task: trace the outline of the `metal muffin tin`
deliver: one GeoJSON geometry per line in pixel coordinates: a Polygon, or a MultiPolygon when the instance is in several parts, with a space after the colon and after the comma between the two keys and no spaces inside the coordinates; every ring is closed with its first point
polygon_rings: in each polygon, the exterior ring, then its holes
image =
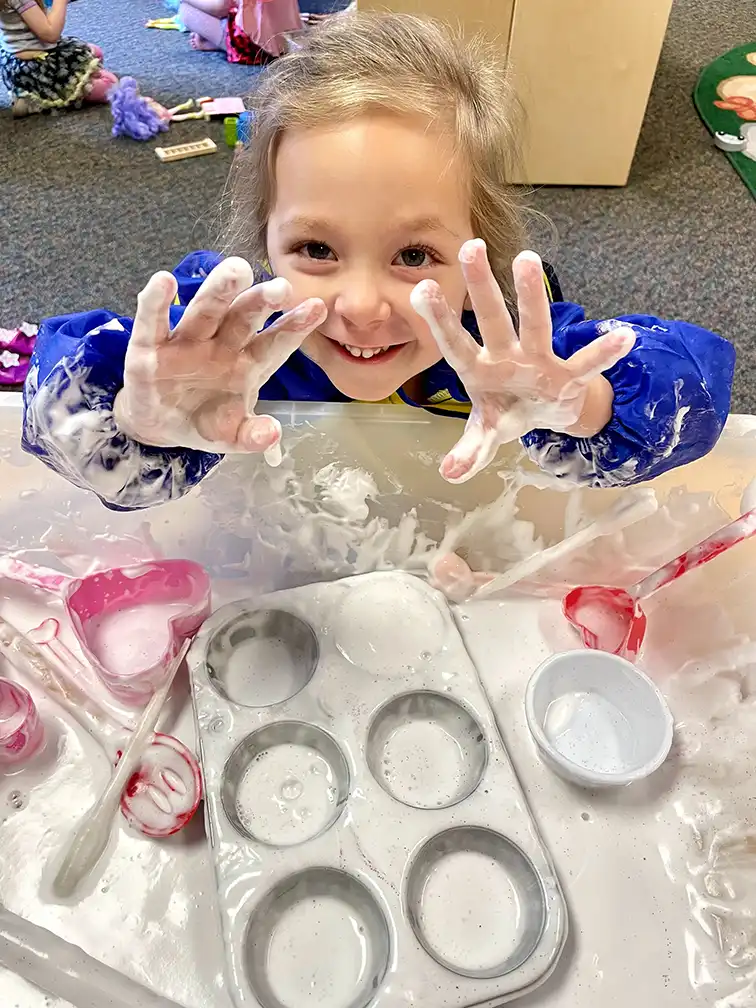
{"type": "Polygon", "coordinates": [[[478,677],[443,596],[409,574],[387,572],[302,587],[224,606],[204,624],[188,656],[205,785],[206,815],[224,933],[230,993],[239,1008],[370,1008],[417,1005],[441,1008],[496,1005],[527,992],[548,977],[563,948],[567,927],[566,906],[548,853],[541,842],[478,677]]]}

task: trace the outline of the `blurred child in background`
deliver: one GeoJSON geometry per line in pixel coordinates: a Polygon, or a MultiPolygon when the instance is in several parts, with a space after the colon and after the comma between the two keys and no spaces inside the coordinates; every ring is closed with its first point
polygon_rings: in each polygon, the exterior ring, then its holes
{"type": "Polygon", "coordinates": [[[262,63],[283,53],[285,45],[283,32],[300,30],[302,26],[297,0],[182,0],[179,9],[179,17],[185,28],[190,31],[190,43],[194,49],[201,51],[224,51],[230,62],[250,64],[262,63]]]}
{"type": "Polygon", "coordinates": [[[0,0],[0,74],[13,99],[13,113],[18,117],[45,110],[75,106],[83,102],[105,103],[109,89],[117,80],[117,76],[102,67],[102,51],[99,47],[77,39],[63,36],[68,0],[53,0],[48,9],[42,0],[0,0]]]}

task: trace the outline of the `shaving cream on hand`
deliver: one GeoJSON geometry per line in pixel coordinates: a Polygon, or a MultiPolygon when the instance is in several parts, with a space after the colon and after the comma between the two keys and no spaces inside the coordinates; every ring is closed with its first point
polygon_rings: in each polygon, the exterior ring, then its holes
{"type": "Polygon", "coordinates": [[[122,432],[145,445],[189,448],[209,452],[263,452],[274,464],[282,428],[275,418],[254,413],[261,387],[325,318],[328,310],[320,299],[310,299],[292,309],[268,327],[264,324],[274,312],[285,309],[292,299],[291,285],[281,277],[253,286],[253,270],[245,260],[232,256],[213,269],[174,330],[169,328],[169,309],[176,295],[176,279],[169,273],[156,273],[141,293],[125,360],[124,385],[115,402],[115,419],[122,432]]]}
{"type": "Polygon", "coordinates": [[[471,400],[471,411],[464,434],[442,462],[441,475],[451,483],[468,481],[492,461],[500,445],[513,441],[536,428],[566,432],[585,420],[583,413],[595,388],[595,380],[630,352],[636,340],[632,328],[619,324],[565,361],[553,351],[551,317],[540,258],[533,252],[523,252],[514,260],[513,269],[520,323],[518,334],[488,260],[484,242],[476,239],[463,244],[459,256],[483,342],[479,345],[447,305],[439,286],[432,280],[421,281],[410,295],[414,309],[426,321],[445,358],[455,368],[471,400]]]}

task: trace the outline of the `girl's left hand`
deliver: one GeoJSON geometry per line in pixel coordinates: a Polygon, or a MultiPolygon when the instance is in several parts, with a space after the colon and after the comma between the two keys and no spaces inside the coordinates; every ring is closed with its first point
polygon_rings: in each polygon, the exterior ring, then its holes
{"type": "Polygon", "coordinates": [[[469,480],[491,462],[499,447],[537,428],[590,436],[602,429],[611,417],[613,390],[602,374],[630,352],[636,339],[631,327],[619,324],[564,361],[553,352],[550,308],[540,258],[535,252],[524,251],[514,260],[513,271],[520,325],[519,337],[501,291],[489,265],[484,242],[478,238],[464,243],[458,255],[483,342],[480,346],[448,306],[438,285],[432,280],[421,281],[410,295],[413,307],[427,323],[439,347],[464,384],[472,405],[463,436],[443,460],[440,471],[446,480],[457,483],[469,480]]]}

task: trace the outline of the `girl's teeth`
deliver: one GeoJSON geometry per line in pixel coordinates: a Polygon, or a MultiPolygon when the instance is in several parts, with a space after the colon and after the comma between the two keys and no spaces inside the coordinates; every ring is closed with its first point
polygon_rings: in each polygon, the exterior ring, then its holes
{"type": "Polygon", "coordinates": [[[389,348],[387,347],[383,347],[375,349],[365,349],[344,344],[341,344],[351,355],[357,358],[361,357],[368,359],[383,352],[389,348]]]}

